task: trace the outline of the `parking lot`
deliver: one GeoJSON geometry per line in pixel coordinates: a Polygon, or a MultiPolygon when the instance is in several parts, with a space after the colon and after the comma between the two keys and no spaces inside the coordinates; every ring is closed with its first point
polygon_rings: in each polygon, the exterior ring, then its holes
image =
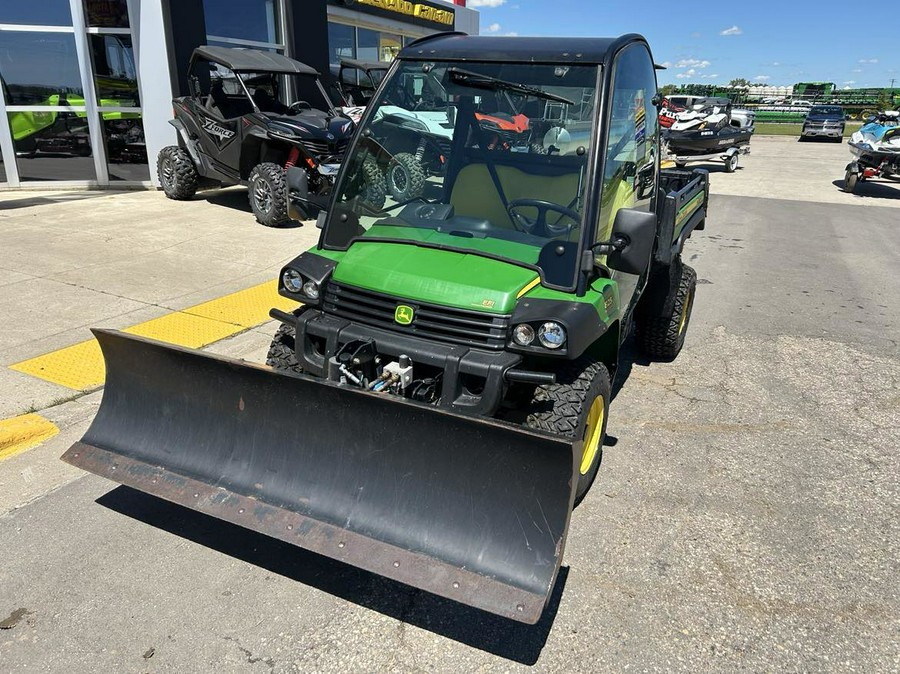
{"type": "MultiPolygon", "coordinates": [[[[37,412],[60,431],[36,447],[0,460],[0,671],[72,672],[671,671],[897,671],[900,667],[900,504],[897,453],[900,446],[900,276],[900,183],[871,182],[849,195],[839,190],[850,155],[845,144],[801,143],[791,137],[756,137],[736,174],[710,163],[713,194],[706,229],[688,241],[684,258],[697,270],[699,286],[685,348],[673,363],[646,363],[629,347],[610,412],[609,437],[597,483],[573,516],[559,580],[541,622],[532,627],[477,612],[70,468],[57,459],[86,430],[103,392],[83,393],[10,367],[90,339],[89,327],[125,328],[177,314],[272,280],[282,264],[316,241],[312,224],[273,231],[255,224],[240,188],[202,194],[189,203],[170,202],[157,192],[0,193],[0,308],[0,420],[37,412]]],[[[270,321],[250,326],[235,320],[232,335],[209,346],[216,352],[262,362],[275,326],[270,321]]]]}

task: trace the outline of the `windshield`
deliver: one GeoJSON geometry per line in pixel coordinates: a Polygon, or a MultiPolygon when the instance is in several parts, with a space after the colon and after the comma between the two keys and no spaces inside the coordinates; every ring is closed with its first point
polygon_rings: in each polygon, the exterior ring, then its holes
{"type": "Polygon", "coordinates": [[[240,72],[238,74],[252,97],[254,102],[261,111],[282,114],[295,114],[303,109],[315,109],[327,111],[332,108],[331,102],[322,91],[315,76],[274,73],[269,72],[259,73],[240,72]]]}
{"type": "Polygon", "coordinates": [[[325,247],[345,249],[356,241],[378,238],[499,258],[538,270],[546,286],[574,287],[585,194],[587,163],[592,136],[598,67],[483,63],[428,63],[404,61],[393,71],[380,96],[369,109],[356,145],[348,157],[322,239],[325,247]]]}
{"type": "Polygon", "coordinates": [[[843,113],[842,108],[838,106],[814,106],[810,111],[810,115],[842,115],[843,113]]]}
{"type": "Polygon", "coordinates": [[[333,106],[321,87],[316,76],[311,74],[288,74],[268,72],[235,72],[220,63],[199,60],[194,62],[191,75],[193,95],[199,97],[203,106],[224,119],[230,119],[252,112],[252,106],[247,94],[249,93],[258,109],[264,112],[285,115],[293,115],[308,109],[330,111],[333,106]]]}

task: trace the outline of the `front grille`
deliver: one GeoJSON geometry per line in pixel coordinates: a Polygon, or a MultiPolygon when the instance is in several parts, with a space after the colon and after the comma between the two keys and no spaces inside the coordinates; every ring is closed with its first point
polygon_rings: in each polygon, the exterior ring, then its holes
{"type": "Polygon", "coordinates": [[[348,139],[330,143],[322,140],[316,140],[306,139],[302,142],[309,152],[315,156],[330,155],[342,155],[345,151],[349,143],[348,139]]]}
{"type": "Polygon", "coordinates": [[[384,329],[447,342],[500,350],[505,346],[510,317],[474,311],[445,307],[412,301],[345,285],[332,281],[327,284],[323,301],[323,309],[328,313],[360,323],[384,329]],[[415,309],[414,319],[410,325],[399,325],[393,320],[397,304],[407,304],[415,309]]]}

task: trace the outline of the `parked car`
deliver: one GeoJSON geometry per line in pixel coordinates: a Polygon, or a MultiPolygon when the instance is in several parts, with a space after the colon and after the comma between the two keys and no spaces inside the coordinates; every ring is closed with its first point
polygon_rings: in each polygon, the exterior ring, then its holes
{"type": "Polygon", "coordinates": [[[816,105],[811,108],[804,121],[800,137],[801,141],[811,137],[826,137],[831,138],[837,142],[842,142],[845,126],[845,114],[843,108],[838,105],[816,105]]]}

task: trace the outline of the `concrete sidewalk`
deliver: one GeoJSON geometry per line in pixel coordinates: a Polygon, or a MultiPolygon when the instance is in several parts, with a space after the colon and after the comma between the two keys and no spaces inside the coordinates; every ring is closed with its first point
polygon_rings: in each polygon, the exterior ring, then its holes
{"type": "Polygon", "coordinates": [[[318,231],[310,224],[277,230],[260,226],[250,214],[244,189],[236,188],[205,193],[190,202],[171,202],[159,192],[0,193],[0,312],[5,318],[0,327],[0,419],[44,408],[76,392],[9,369],[9,365],[90,339],[90,327],[123,328],[274,279],[283,264],[316,242],[318,231]]]}
{"type": "MultiPolygon", "coordinates": [[[[0,329],[0,423],[35,411],[60,429],[58,435],[5,461],[0,476],[0,512],[19,506],[84,474],[57,460],[62,451],[80,437],[99,405],[101,391],[87,393],[10,369],[14,364],[92,339],[90,327],[124,329],[275,279],[281,266],[316,242],[318,233],[312,222],[276,230],[259,225],[250,212],[244,188],[233,188],[200,193],[192,202],[174,202],[155,191],[0,192],[0,329]]],[[[206,347],[214,352],[261,362],[276,327],[267,322],[206,347]]],[[[5,435],[14,439],[22,436],[22,425],[32,420],[32,416],[11,423],[5,435]]],[[[5,430],[0,427],[0,446],[5,430]]]]}

